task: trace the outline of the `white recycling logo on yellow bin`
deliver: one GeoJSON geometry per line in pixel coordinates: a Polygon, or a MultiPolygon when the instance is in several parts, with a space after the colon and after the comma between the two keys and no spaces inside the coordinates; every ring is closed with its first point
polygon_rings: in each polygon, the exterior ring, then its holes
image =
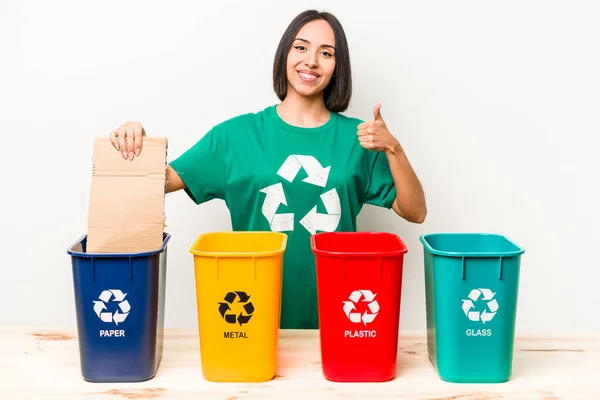
{"type": "Polygon", "coordinates": [[[349,297],[349,301],[343,301],[344,304],[343,309],[350,321],[354,323],[363,323],[365,326],[369,323],[373,322],[377,315],[380,309],[378,302],[374,299],[376,295],[369,290],[354,290],[349,297]],[[367,302],[368,311],[367,309],[361,314],[360,312],[356,312],[356,304],[360,302],[361,298],[363,302],[367,302]]]}
{"type": "Polygon", "coordinates": [[[127,294],[117,289],[108,289],[110,290],[105,290],[98,296],[99,300],[93,301],[94,305],[94,310],[96,314],[103,322],[108,323],[114,322],[117,325],[125,321],[131,309],[129,302],[125,298],[127,294]],[[110,302],[111,298],[113,302],[118,302],[118,309],[113,313],[106,311],[108,309],[106,305],[110,302]]]}
{"type": "Polygon", "coordinates": [[[497,294],[489,289],[484,288],[472,289],[468,296],[468,299],[463,299],[462,309],[469,320],[476,322],[480,321],[484,324],[491,321],[494,317],[499,307],[497,300],[493,297],[497,294]],[[475,306],[475,304],[478,300],[482,300],[486,302],[486,307],[483,312],[472,310],[475,306]]]}

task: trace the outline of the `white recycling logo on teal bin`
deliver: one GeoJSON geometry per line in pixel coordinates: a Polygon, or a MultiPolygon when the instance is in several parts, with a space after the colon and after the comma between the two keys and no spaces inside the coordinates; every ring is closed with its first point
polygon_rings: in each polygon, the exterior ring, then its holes
{"type": "Polygon", "coordinates": [[[497,300],[493,297],[497,294],[489,289],[484,288],[472,289],[468,296],[468,299],[463,299],[462,309],[469,320],[476,322],[480,321],[484,324],[491,321],[494,317],[499,307],[497,300]],[[486,301],[486,307],[483,312],[472,310],[475,306],[475,304],[480,300],[486,301]]]}
{"type": "Polygon", "coordinates": [[[350,321],[354,323],[358,323],[362,322],[365,326],[369,323],[373,322],[380,309],[378,302],[375,299],[376,294],[369,290],[355,290],[350,294],[349,299],[351,301],[343,301],[344,305],[343,308],[344,312],[350,321]],[[356,312],[356,305],[362,298],[362,301],[367,303],[368,310],[366,310],[361,314],[360,312],[356,312]]]}
{"type": "Polygon", "coordinates": [[[94,305],[94,310],[96,314],[103,322],[108,323],[114,322],[117,325],[125,321],[131,309],[129,302],[124,298],[128,295],[117,289],[108,289],[110,290],[105,290],[98,296],[99,300],[93,301],[94,305]],[[113,302],[118,302],[118,309],[113,313],[106,311],[108,309],[106,305],[110,302],[111,298],[113,302]]]}

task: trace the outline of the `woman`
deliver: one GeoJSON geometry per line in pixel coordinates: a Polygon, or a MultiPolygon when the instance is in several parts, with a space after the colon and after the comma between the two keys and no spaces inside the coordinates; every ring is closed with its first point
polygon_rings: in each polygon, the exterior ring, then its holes
{"type": "MultiPolygon", "coordinates": [[[[240,115],[217,125],[192,147],[171,163],[167,171],[167,193],[183,189],[197,205],[215,198],[225,200],[230,212],[233,230],[278,231],[288,233],[288,243],[284,261],[281,328],[318,328],[315,264],[309,241],[310,235],[318,231],[355,231],[357,216],[364,203],[389,208],[408,221],[422,223],[427,211],[422,188],[399,142],[389,131],[380,112],[381,105],[375,106],[373,120],[365,122],[341,115],[347,108],[351,98],[352,84],[349,52],[343,27],[333,15],[310,10],[302,13],[293,20],[282,37],[275,57],[273,75],[275,93],[282,102],[258,112],[240,115]]],[[[129,122],[110,133],[112,144],[131,160],[142,151],[144,129],[138,122],[129,122]]]]}

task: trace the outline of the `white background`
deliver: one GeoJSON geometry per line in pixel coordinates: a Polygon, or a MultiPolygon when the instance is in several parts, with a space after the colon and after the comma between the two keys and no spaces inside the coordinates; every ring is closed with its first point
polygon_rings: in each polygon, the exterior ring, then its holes
{"type": "MultiPolygon", "coordinates": [[[[418,235],[442,231],[473,231],[502,233],[524,248],[517,325],[519,331],[554,333],[600,332],[597,290],[600,284],[598,166],[599,129],[600,57],[599,3],[590,1],[373,1],[369,2],[325,1],[286,2],[276,1],[179,2],[169,1],[12,1],[0,2],[0,108],[2,203],[1,324],[76,327],[70,260],[65,249],[86,231],[93,139],[129,120],[141,120],[149,135],[169,137],[169,161],[178,156],[216,124],[237,114],[258,111],[277,102],[271,82],[273,56],[282,32],[297,13],[312,7],[332,11],[344,25],[350,44],[355,89],[349,115],[369,120],[375,103],[383,101],[382,116],[403,145],[424,186],[430,211],[424,225],[410,225],[387,210],[366,207],[359,217],[360,229],[397,232],[409,247],[405,265],[401,320],[402,329],[424,329],[423,251],[418,235]]],[[[215,201],[196,207],[183,192],[166,196],[167,229],[173,236],[168,257],[167,326],[196,328],[196,313],[191,244],[201,232],[231,229],[225,204],[215,201]]]]}

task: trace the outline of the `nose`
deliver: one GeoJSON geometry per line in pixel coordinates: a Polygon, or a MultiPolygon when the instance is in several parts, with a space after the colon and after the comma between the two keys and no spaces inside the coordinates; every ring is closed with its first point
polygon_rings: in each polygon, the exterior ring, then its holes
{"type": "Polygon", "coordinates": [[[317,54],[313,53],[315,52],[311,52],[306,54],[309,55],[305,61],[305,65],[310,68],[316,68],[318,67],[318,63],[317,54]]]}

